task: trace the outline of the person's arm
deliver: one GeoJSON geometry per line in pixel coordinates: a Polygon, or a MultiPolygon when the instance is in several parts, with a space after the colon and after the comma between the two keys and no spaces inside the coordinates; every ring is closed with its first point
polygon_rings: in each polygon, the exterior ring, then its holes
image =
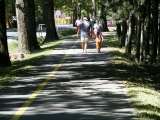
{"type": "Polygon", "coordinates": [[[104,41],[103,34],[101,32],[101,36],[102,42],[104,41]]]}
{"type": "Polygon", "coordinates": [[[81,23],[77,29],[77,36],[79,36],[80,35],[81,23]]]}
{"type": "Polygon", "coordinates": [[[92,37],[92,25],[90,23],[90,29],[89,27],[90,31],[89,29],[90,33],[90,37],[92,37]]]}

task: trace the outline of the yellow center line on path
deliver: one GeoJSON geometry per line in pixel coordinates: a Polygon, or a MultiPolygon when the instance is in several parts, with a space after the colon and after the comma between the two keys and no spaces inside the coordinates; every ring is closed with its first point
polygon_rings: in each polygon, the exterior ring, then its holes
{"type": "MultiPolygon", "coordinates": [[[[18,120],[23,114],[30,105],[38,95],[41,91],[47,84],[58,70],[61,66],[63,62],[64,62],[68,55],[69,54],[65,54],[64,56],[56,67],[51,73],[52,74],[49,74],[47,78],[43,81],[37,89],[38,90],[35,90],[25,102],[18,110],[13,116],[11,119],[12,120],[18,120]]],[[[71,50],[74,48],[78,41],[78,39],[75,43],[70,49],[71,50]]]]}

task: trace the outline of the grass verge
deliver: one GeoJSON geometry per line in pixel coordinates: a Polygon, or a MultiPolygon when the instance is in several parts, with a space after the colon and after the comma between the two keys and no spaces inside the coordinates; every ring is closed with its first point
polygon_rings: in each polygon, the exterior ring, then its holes
{"type": "Polygon", "coordinates": [[[124,52],[124,48],[119,48],[120,44],[118,40],[117,42],[116,36],[110,35],[112,36],[105,36],[105,42],[107,46],[107,48],[111,56],[112,61],[115,67],[115,69],[118,75],[121,79],[125,85],[127,89],[129,97],[131,102],[135,108],[139,117],[139,120],[160,120],[160,75],[159,73],[160,69],[160,65],[137,65],[134,61],[134,56],[132,55],[126,55],[124,52]]]}

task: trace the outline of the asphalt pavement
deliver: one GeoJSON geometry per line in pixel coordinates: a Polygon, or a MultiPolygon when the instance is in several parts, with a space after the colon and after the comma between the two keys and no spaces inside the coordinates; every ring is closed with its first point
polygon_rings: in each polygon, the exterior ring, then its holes
{"type": "MultiPolygon", "coordinates": [[[[77,36],[73,36],[68,39],[61,45],[55,49],[53,51],[50,55],[41,60],[37,63],[30,69],[12,82],[6,87],[0,90],[0,120],[137,120],[137,116],[135,110],[132,106],[126,93],[126,89],[117,75],[115,71],[105,44],[103,42],[101,53],[97,53],[95,47],[95,43],[94,38],[90,40],[87,53],[82,53],[80,40],[75,37],[77,36]]],[[[106,35],[109,33],[103,33],[106,35]]]]}

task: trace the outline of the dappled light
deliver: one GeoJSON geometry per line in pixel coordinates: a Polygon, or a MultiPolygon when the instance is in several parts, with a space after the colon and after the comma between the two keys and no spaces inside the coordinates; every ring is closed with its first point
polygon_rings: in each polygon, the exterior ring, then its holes
{"type": "Polygon", "coordinates": [[[124,86],[119,80],[114,69],[112,64],[110,60],[110,56],[106,50],[105,44],[103,42],[102,49],[102,53],[98,53],[95,49],[95,43],[93,39],[90,42],[89,46],[88,53],[82,53],[80,41],[78,41],[74,48],[70,49],[73,44],[74,39],[70,39],[61,45],[52,52],[50,56],[45,57],[45,59],[41,60],[29,70],[27,71],[6,88],[1,91],[0,101],[0,105],[2,108],[0,112],[0,116],[4,115],[12,117],[14,110],[19,110],[17,109],[29,98],[28,102],[33,102],[28,107],[25,112],[19,119],[41,119],[39,118],[48,119],[57,119],[84,120],[82,119],[89,120],[87,119],[94,120],[125,120],[136,119],[136,117],[133,109],[128,102],[128,98],[125,94],[124,86]],[[34,98],[33,94],[41,83],[47,79],[45,78],[49,78],[46,85],[42,87],[42,91],[34,98]],[[59,67],[58,71],[54,71],[58,63],[60,67],[59,67]],[[64,61],[60,63],[62,59],[66,59],[64,61]],[[65,54],[68,57],[64,58],[65,54]],[[33,97],[28,98],[32,95],[33,97]]]}
{"type": "Polygon", "coordinates": [[[119,47],[119,41],[115,40],[111,40],[110,37],[106,37],[107,50],[108,50],[112,57],[112,62],[114,63],[115,69],[118,75],[123,81],[125,86],[126,86],[128,95],[130,96],[130,100],[133,104],[134,108],[135,107],[138,114],[141,119],[151,120],[149,119],[158,120],[160,117],[160,105],[159,103],[160,99],[159,95],[160,97],[159,89],[160,91],[159,75],[158,77],[159,71],[159,66],[153,65],[139,65],[135,63],[134,58],[134,54],[128,55],[125,53],[123,49],[119,47]]]}

